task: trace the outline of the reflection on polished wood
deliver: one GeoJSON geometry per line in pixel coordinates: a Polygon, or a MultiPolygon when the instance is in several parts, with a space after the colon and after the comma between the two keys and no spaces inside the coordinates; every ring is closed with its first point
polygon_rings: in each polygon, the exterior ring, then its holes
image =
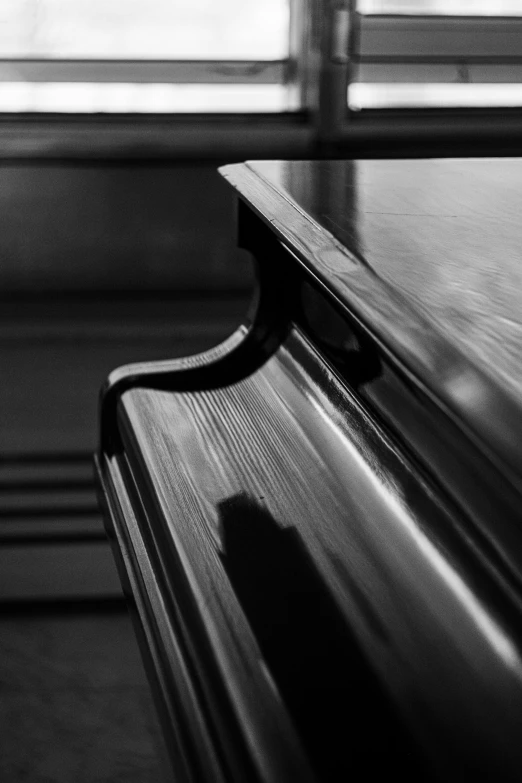
{"type": "Polygon", "coordinates": [[[180,781],[331,781],[388,776],[410,781],[519,780],[522,757],[522,445],[518,431],[522,408],[516,300],[522,292],[517,260],[516,161],[373,162],[261,162],[222,169],[240,196],[240,243],[255,255],[259,277],[257,297],[243,326],[217,349],[185,359],[123,367],[109,378],[102,400],[98,468],[107,524],[124,585],[131,600],[177,777],[180,781]]]}
{"type": "MultiPolygon", "coordinates": [[[[522,160],[479,160],[268,162],[251,162],[249,167],[303,209],[316,222],[334,235],[351,254],[429,315],[448,338],[466,352],[471,351],[518,393],[522,393],[522,320],[520,304],[522,285],[522,160]]],[[[338,267],[329,268],[325,260],[325,273],[342,279],[350,269],[340,255],[338,267]]]]}
{"type": "Polygon", "coordinates": [[[487,430],[486,438],[515,462],[522,460],[522,447],[515,433],[519,408],[512,409],[512,399],[522,394],[522,321],[520,314],[522,228],[516,216],[522,206],[522,188],[518,185],[522,170],[522,160],[446,161],[387,161],[255,162],[223,170],[225,174],[252,202],[306,266],[385,342],[410,369],[474,428],[487,430]]]}

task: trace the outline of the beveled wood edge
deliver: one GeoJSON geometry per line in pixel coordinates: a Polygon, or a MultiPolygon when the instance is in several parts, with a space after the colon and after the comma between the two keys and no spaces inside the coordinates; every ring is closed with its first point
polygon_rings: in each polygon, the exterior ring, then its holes
{"type": "Polygon", "coordinates": [[[221,166],[219,171],[247,205],[274,233],[305,271],[310,280],[327,294],[379,347],[398,370],[424,394],[457,423],[461,430],[479,446],[497,466],[509,475],[513,484],[522,492],[522,444],[518,436],[522,404],[509,389],[501,385],[479,358],[467,355],[445,334],[437,323],[389,283],[380,278],[371,267],[344,247],[339,240],[302,210],[287,193],[283,193],[247,163],[221,166]],[[473,399],[463,399],[458,386],[461,380],[474,389],[473,399]],[[342,275],[331,270],[333,266],[343,270],[342,275]],[[328,258],[328,265],[320,260],[328,258]]]}
{"type": "MultiPolygon", "coordinates": [[[[291,269],[284,267],[280,269],[277,264],[259,264],[255,255],[254,260],[257,283],[249,310],[244,321],[228,339],[208,351],[192,356],[160,362],[149,362],[127,365],[112,372],[100,393],[99,411],[100,433],[100,454],[109,454],[119,450],[119,436],[116,421],[116,404],[119,397],[128,389],[146,386],[157,390],[180,391],[190,391],[220,388],[243,379],[260,367],[277,349],[288,333],[293,313],[292,301],[297,297],[291,269]]],[[[274,235],[268,235],[267,242],[268,252],[280,252],[280,246],[274,235]]]]}
{"type": "Polygon", "coordinates": [[[125,391],[142,386],[149,386],[158,389],[197,387],[198,383],[205,385],[209,370],[236,353],[245,339],[249,329],[245,326],[240,326],[227,340],[212,349],[193,356],[164,361],[135,363],[122,366],[112,371],[99,392],[99,458],[118,450],[119,440],[116,423],[116,409],[117,401],[125,391]]]}
{"type": "MultiPolygon", "coordinates": [[[[108,458],[95,456],[95,464],[105,527],[132,619],[149,682],[152,690],[165,741],[165,745],[173,770],[184,782],[192,780],[193,772],[186,746],[188,740],[179,721],[179,715],[169,695],[172,691],[170,672],[164,664],[154,606],[162,608],[162,601],[145,545],[141,542],[137,521],[118,466],[108,458]]],[[[185,671],[180,660],[178,677],[185,671]]],[[[220,773],[216,765],[216,777],[220,773]]]]}
{"type": "MultiPolygon", "coordinates": [[[[206,783],[281,783],[296,779],[308,783],[313,783],[315,779],[306,762],[301,745],[283,704],[263,672],[261,680],[281,733],[272,734],[272,743],[263,728],[255,725],[255,706],[246,693],[242,705],[238,703],[238,684],[220,681],[216,684],[223,690],[224,701],[213,704],[210,715],[203,699],[197,674],[205,659],[196,662],[187,652],[182,633],[177,639],[177,625],[170,606],[171,590],[166,589],[153,552],[155,544],[144,533],[141,527],[153,528],[144,507],[136,508],[136,499],[129,494],[127,484],[131,469],[124,457],[117,455],[97,457],[95,461],[106,527],[124,590],[128,599],[143,657],[160,712],[163,730],[173,767],[179,775],[181,763],[188,773],[180,782],[197,780],[206,783]],[[215,744],[212,720],[219,722],[229,734],[229,746],[237,759],[237,764],[227,764],[215,744]],[[242,715],[246,704],[250,716],[242,715]]],[[[182,599],[175,591],[180,603],[179,611],[183,614],[182,599]]],[[[263,663],[256,662],[264,673],[263,663]]]]}

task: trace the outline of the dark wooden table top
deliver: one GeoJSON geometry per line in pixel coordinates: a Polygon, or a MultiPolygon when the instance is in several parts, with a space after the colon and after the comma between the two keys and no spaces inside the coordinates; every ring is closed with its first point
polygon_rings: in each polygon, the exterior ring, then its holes
{"type": "Polygon", "coordinates": [[[464,417],[478,424],[516,460],[520,458],[513,430],[522,396],[522,159],[447,159],[443,160],[294,161],[256,161],[221,169],[225,177],[335,295],[356,312],[429,388],[464,417]]]}

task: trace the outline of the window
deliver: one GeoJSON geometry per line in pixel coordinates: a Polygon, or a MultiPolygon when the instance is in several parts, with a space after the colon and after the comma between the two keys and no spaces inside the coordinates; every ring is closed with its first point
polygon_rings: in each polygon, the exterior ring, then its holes
{"type": "Polygon", "coordinates": [[[92,113],[278,113],[303,108],[316,115],[310,127],[333,138],[344,122],[347,106],[353,112],[368,109],[409,108],[522,107],[522,0],[293,0],[19,0],[0,0],[0,112],[92,113]]]}
{"type": "Polygon", "coordinates": [[[0,0],[0,111],[119,112],[276,111],[288,108],[288,92],[285,86],[289,43],[289,5],[288,0],[155,0],[0,0]]]}
{"type": "Polygon", "coordinates": [[[486,16],[522,16],[522,9],[520,0],[357,0],[357,11],[362,14],[395,14],[418,15],[448,15],[459,16],[463,15],[486,16]]]}
{"type": "Polygon", "coordinates": [[[358,0],[356,20],[357,27],[356,46],[353,54],[355,65],[348,97],[350,109],[379,108],[437,108],[522,106],[522,3],[518,0],[358,0]]]}

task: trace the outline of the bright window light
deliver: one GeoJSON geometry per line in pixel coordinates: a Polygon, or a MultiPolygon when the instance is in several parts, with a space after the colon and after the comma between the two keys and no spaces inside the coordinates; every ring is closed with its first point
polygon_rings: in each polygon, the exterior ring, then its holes
{"type": "Polygon", "coordinates": [[[522,0],[357,0],[357,10],[363,14],[398,14],[421,15],[443,15],[462,16],[466,15],[481,16],[522,16],[522,0]]]}
{"type": "Polygon", "coordinates": [[[118,0],[0,0],[0,112],[102,113],[279,112],[291,109],[284,68],[279,66],[289,55],[289,0],[118,0]]]}
{"type": "Polygon", "coordinates": [[[283,0],[0,0],[0,57],[6,58],[119,59],[285,59],[288,55],[289,1],[283,0]]]}
{"type": "Polygon", "coordinates": [[[444,108],[517,107],[522,106],[522,84],[497,84],[493,83],[471,84],[452,83],[448,84],[418,83],[354,83],[349,87],[348,96],[349,107],[353,110],[403,108],[444,108]]]}
{"type": "Polygon", "coordinates": [[[191,84],[97,83],[67,82],[51,83],[2,82],[0,86],[0,112],[97,113],[218,113],[231,112],[247,113],[264,112],[268,113],[289,110],[290,106],[288,90],[285,86],[276,84],[191,84]]]}

